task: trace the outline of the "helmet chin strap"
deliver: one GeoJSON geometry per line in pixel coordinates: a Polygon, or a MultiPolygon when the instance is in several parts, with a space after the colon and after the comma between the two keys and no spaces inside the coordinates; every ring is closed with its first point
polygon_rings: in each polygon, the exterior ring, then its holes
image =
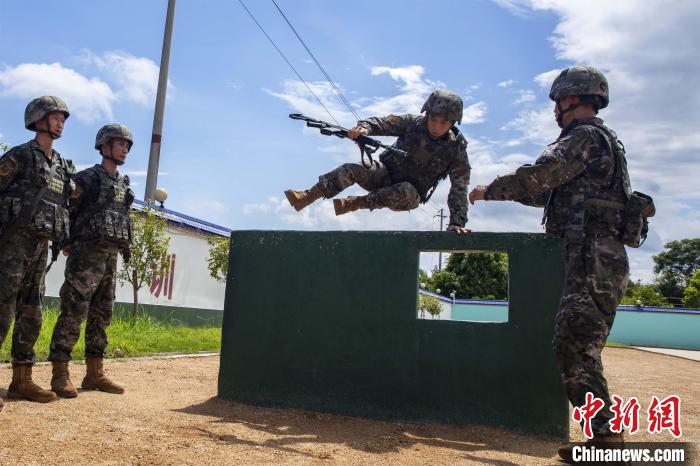
{"type": "Polygon", "coordinates": [[[61,135],[54,132],[49,128],[51,128],[50,123],[48,118],[48,114],[46,114],[42,119],[41,121],[44,121],[46,126],[49,129],[44,129],[38,128],[37,129],[35,124],[35,132],[40,133],[45,133],[49,135],[53,140],[60,139],[61,135]]]}
{"type": "Polygon", "coordinates": [[[576,103],[570,104],[566,110],[562,110],[558,99],[556,103],[557,113],[556,120],[560,128],[564,128],[563,119],[564,115],[569,112],[573,111],[581,105],[581,103],[576,103]]]}
{"type": "Polygon", "coordinates": [[[119,160],[113,157],[112,154],[113,146],[113,142],[111,139],[108,144],[109,144],[110,151],[110,155],[103,155],[101,150],[100,152],[102,156],[102,157],[112,161],[115,165],[120,166],[124,164],[124,160],[119,160]]]}

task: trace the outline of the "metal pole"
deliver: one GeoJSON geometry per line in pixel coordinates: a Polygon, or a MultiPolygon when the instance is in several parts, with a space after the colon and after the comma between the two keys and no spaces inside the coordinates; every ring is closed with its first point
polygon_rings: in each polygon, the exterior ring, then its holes
{"type": "MultiPolygon", "coordinates": [[[[444,230],[443,229],[443,222],[446,217],[444,213],[444,209],[440,208],[439,213],[434,217],[439,217],[441,222],[440,225],[440,231],[444,230]]],[[[442,253],[443,252],[439,251],[439,263],[438,268],[440,272],[442,269],[442,253]]]]}
{"type": "Polygon", "coordinates": [[[168,0],[168,4],[160,66],[159,77],[151,143],[144,200],[153,204],[155,197],[155,192],[159,167],[160,148],[162,137],[163,119],[168,77],[169,62],[175,5],[175,0],[168,0]]]}

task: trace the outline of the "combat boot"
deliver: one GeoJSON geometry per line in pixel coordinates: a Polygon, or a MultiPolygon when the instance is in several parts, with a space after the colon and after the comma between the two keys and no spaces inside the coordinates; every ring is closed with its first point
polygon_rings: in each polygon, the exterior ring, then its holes
{"type": "Polygon", "coordinates": [[[321,183],[317,183],[309,189],[302,191],[288,190],[284,192],[290,204],[296,211],[300,211],[315,201],[323,197],[325,192],[321,183]]]}
{"type": "Polygon", "coordinates": [[[333,199],[334,208],[336,216],[355,211],[361,209],[370,209],[368,198],[367,196],[349,196],[343,199],[333,199]]]}
{"type": "Polygon", "coordinates": [[[73,398],[77,397],[78,393],[71,381],[68,367],[69,361],[54,361],[52,364],[52,371],[51,388],[59,397],[66,398],[73,398]]]}
{"type": "Polygon", "coordinates": [[[49,402],[57,399],[57,395],[52,391],[42,389],[32,381],[32,364],[12,364],[13,373],[12,380],[7,392],[7,397],[11,399],[25,399],[36,402],[49,402]]]}
{"type": "Polygon", "coordinates": [[[82,388],[88,390],[99,390],[110,393],[117,394],[123,394],[125,391],[124,387],[117,384],[105,376],[103,365],[103,358],[86,358],[87,373],[81,384],[82,388]]]}
{"type": "MultiPolygon", "coordinates": [[[[592,439],[588,439],[584,444],[588,447],[594,447],[598,449],[620,448],[624,448],[624,437],[622,433],[615,433],[608,435],[595,435],[592,439]]],[[[569,444],[558,449],[558,453],[563,462],[567,464],[575,464],[573,457],[573,450],[574,444],[569,444]]],[[[628,463],[619,463],[621,465],[628,463]]]]}

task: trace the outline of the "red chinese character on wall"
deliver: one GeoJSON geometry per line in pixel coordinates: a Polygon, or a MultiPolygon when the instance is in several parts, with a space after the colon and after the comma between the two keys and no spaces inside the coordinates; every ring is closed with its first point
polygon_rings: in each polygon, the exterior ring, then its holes
{"type": "Polygon", "coordinates": [[[583,432],[587,439],[592,439],[593,435],[591,421],[595,416],[604,406],[604,402],[600,398],[596,398],[591,392],[586,392],[586,403],[580,407],[574,407],[572,414],[572,417],[574,421],[579,423],[583,421],[583,432]]]}
{"type": "Polygon", "coordinates": [[[640,405],[637,398],[633,397],[623,404],[621,398],[613,394],[612,399],[613,403],[610,408],[614,415],[614,416],[609,422],[612,432],[616,433],[620,433],[626,428],[631,435],[637,432],[639,428],[639,417],[640,405]]]}
{"type": "Polygon", "coordinates": [[[681,402],[680,397],[672,395],[660,401],[657,396],[653,396],[648,410],[649,424],[648,431],[651,433],[659,433],[665,429],[671,432],[675,438],[681,437],[681,431],[680,406],[681,402]]]}
{"type": "Polygon", "coordinates": [[[169,299],[172,299],[175,270],[176,254],[174,253],[167,256],[168,265],[164,269],[159,271],[155,270],[155,264],[151,283],[150,286],[150,291],[155,297],[159,297],[161,293],[169,299]]]}

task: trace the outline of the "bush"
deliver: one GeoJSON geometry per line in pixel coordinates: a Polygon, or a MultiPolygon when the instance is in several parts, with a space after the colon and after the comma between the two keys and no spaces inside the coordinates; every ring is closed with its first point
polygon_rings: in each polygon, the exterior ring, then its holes
{"type": "Polygon", "coordinates": [[[670,304],[667,299],[663,296],[661,294],[654,285],[644,285],[640,283],[632,284],[623,298],[621,304],[632,305],[636,305],[639,300],[643,306],[653,306],[670,307],[670,304]]]}
{"type": "Polygon", "coordinates": [[[689,284],[686,288],[684,292],[683,303],[684,306],[694,308],[700,308],[700,268],[694,274],[690,280],[689,284]]]}
{"type": "Polygon", "coordinates": [[[419,297],[419,308],[422,312],[426,312],[431,315],[432,319],[439,315],[442,311],[442,306],[439,299],[431,296],[420,294],[419,297]]]}

